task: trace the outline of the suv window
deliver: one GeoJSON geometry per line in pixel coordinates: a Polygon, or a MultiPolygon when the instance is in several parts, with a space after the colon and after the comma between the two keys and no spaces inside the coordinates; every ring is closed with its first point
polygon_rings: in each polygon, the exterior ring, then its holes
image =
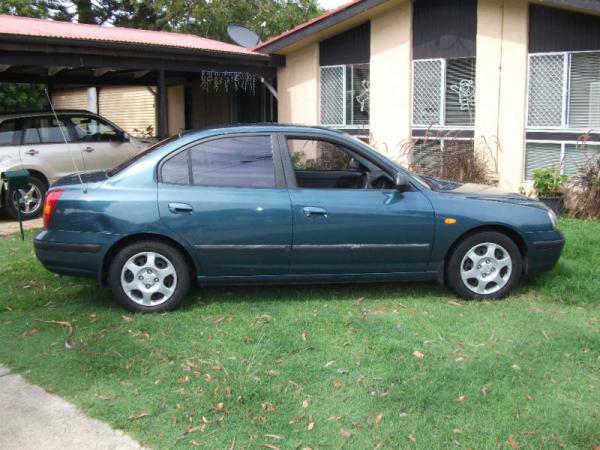
{"type": "Polygon", "coordinates": [[[49,116],[47,117],[32,118],[25,121],[23,144],[45,144],[64,143],[65,136],[68,140],[69,136],[67,127],[63,119],[57,119],[54,117],[49,116]]]}
{"type": "Polygon", "coordinates": [[[93,117],[87,116],[72,116],[70,119],[73,125],[78,142],[104,142],[117,141],[120,134],[116,128],[105,122],[93,117]]]}
{"type": "Polygon", "coordinates": [[[18,145],[17,138],[18,140],[17,134],[18,128],[16,120],[6,120],[0,124],[0,145],[4,146],[9,145],[18,145]]]}
{"type": "MultiPolygon", "coordinates": [[[[190,178],[188,182],[197,186],[216,187],[234,187],[267,188],[275,187],[275,180],[271,142],[270,136],[237,136],[218,139],[198,144],[189,149],[189,161],[191,165],[190,178]]],[[[161,175],[164,182],[175,182],[167,180],[180,180],[185,178],[184,167],[184,158],[180,153],[163,164],[161,175]]]]}
{"type": "Polygon", "coordinates": [[[350,153],[337,144],[331,142],[320,140],[290,138],[287,140],[289,152],[293,165],[295,171],[311,170],[320,171],[341,171],[356,170],[352,163],[353,159],[350,153]]]}

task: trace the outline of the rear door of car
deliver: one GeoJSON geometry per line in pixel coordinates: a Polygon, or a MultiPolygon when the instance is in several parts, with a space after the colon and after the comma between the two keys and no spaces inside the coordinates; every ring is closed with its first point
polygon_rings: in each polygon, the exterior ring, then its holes
{"type": "Polygon", "coordinates": [[[167,227],[194,247],[201,267],[200,277],[240,277],[281,275],[289,272],[292,238],[292,216],[290,198],[284,183],[280,156],[274,149],[274,137],[270,134],[253,134],[245,133],[218,137],[199,141],[174,153],[160,163],[158,171],[158,202],[161,219],[167,227]]]}
{"type": "MultiPolygon", "coordinates": [[[[397,273],[426,271],[429,260],[434,232],[434,212],[428,199],[417,189],[409,188],[401,192],[394,188],[390,177],[386,187],[376,188],[364,188],[365,177],[356,172],[358,153],[347,143],[315,135],[282,135],[279,140],[292,204],[294,225],[291,274],[334,274],[397,273]],[[319,178],[326,181],[320,183],[319,178]]],[[[380,171],[378,176],[386,176],[380,171]]]]}
{"type": "Polygon", "coordinates": [[[137,153],[136,148],[128,141],[124,137],[124,133],[109,123],[96,117],[88,115],[71,115],[68,119],[72,126],[74,137],[74,141],[77,145],[81,153],[85,163],[86,170],[105,170],[114,167],[133,156],[137,153]]]}
{"type": "Polygon", "coordinates": [[[72,143],[73,138],[68,123],[62,115],[57,117],[48,115],[26,118],[22,119],[22,143],[20,149],[20,155],[25,166],[38,169],[48,177],[49,181],[53,182],[64,176],[84,169],[83,159],[77,145],[72,143]]]}

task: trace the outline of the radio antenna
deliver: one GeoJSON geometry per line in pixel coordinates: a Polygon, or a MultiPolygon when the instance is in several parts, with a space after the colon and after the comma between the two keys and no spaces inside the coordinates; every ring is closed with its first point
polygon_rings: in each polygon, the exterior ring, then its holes
{"type": "MultiPolygon", "coordinates": [[[[49,105],[56,120],[57,124],[66,146],[67,146],[71,160],[82,189],[82,191],[85,195],[87,192],[87,186],[83,182],[80,172],[76,164],[71,147],[62,126],[54,107],[47,88],[46,86],[44,89],[49,105]]],[[[82,155],[82,163],[85,171],[85,161],[82,155]]]]}

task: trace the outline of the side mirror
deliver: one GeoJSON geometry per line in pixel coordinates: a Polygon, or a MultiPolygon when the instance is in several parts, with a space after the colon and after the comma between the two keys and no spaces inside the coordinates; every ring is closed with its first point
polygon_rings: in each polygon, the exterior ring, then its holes
{"type": "Polygon", "coordinates": [[[398,190],[403,190],[407,188],[410,184],[410,182],[408,176],[402,172],[398,171],[395,176],[395,188],[398,190]]]}

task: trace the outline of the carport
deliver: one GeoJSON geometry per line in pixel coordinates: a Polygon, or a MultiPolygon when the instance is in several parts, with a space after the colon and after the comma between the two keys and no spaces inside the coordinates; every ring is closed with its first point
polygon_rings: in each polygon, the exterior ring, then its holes
{"type": "MultiPolygon", "coordinates": [[[[262,81],[273,82],[277,67],[283,64],[283,59],[257,52],[235,45],[208,39],[193,35],[62,22],[12,16],[0,15],[0,82],[33,83],[45,84],[50,90],[66,86],[155,86],[157,135],[161,138],[167,136],[167,90],[169,86],[200,86],[204,89],[221,90],[230,101],[229,122],[258,121],[276,121],[274,98],[262,81]]],[[[184,102],[185,128],[190,128],[189,115],[193,108],[193,99],[186,94],[184,102]]]]}

